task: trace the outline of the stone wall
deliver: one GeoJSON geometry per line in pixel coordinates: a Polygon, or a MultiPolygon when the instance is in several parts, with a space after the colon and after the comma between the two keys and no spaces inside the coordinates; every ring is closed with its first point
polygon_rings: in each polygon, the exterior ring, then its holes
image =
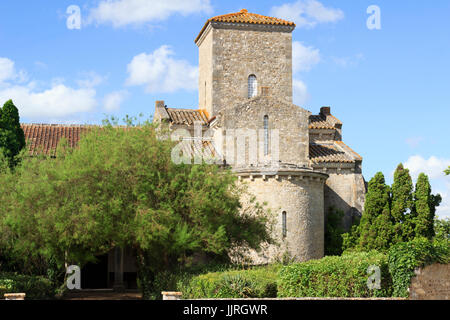
{"type": "Polygon", "coordinates": [[[331,172],[327,171],[329,177],[326,183],[324,200],[325,204],[325,211],[327,215],[331,207],[344,211],[343,226],[346,230],[350,229],[355,218],[361,216],[364,208],[365,192],[365,182],[362,173],[353,171],[349,169],[343,169],[339,170],[334,170],[331,172]]]}
{"type": "Polygon", "coordinates": [[[412,280],[410,288],[410,299],[417,300],[450,300],[450,264],[443,265],[441,264],[435,264],[415,270],[416,276],[412,280]]]}
{"type": "MultiPolygon", "coordinates": [[[[235,106],[224,109],[220,114],[221,127],[223,130],[238,129],[251,130],[257,134],[257,150],[253,150],[253,156],[257,155],[256,160],[251,161],[250,148],[246,148],[245,153],[246,164],[256,166],[274,161],[301,166],[309,166],[309,147],[308,122],[309,112],[295,105],[267,96],[261,96],[240,103],[235,106]],[[264,134],[264,117],[268,115],[269,132],[269,155],[264,156],[264,134]],[[276,130],[279,134],[276,138],[276,130]],[[277,151],[278,156],[274,155],[277,151]]],[[[229,146],[237,154],[231,160],[235,159],[237,161],[230,161],[229,158],[227,162],[239,166],[237,156],[238,141],[235,141],[235,147],[229,146]]],[[[219,142],[215,145],[222,145],[226,148],[226,139],[225,142],[219,142]]],[[[240,138],[239,132],[236,132],[236,139],[240,138]]],[[[222,132],[229,135],[229,131],[222,132]]]]}
{"type": "Polygon", "coordinates": [[[261,254],[251,253],[252,262],[260,264],[268,263],[281,258],[288,252],[290,258],[300,262],[309,260],[322,258],[324,254],[324,223],[323,190],[326,175],[304,171],[284,175],[280,171],[280,175],[268,176],[241,176],[242,180],[248,187],[248,191],[255,196],[259,203],[267,202],[267,206],[274,218],[273,234],[278,243],[265,248],[261,254]],[[287,232],[284,238],[282,227],[282,212],[286,212],[287,222],[287,232]]]}
{"type": "Polygon", "coordinates": [[[201,107],[209,112],[210,116],[214,116],[225,107],[240,104],[244,99],[248,99],[248,77],[253,74],[257,77],[259,93],[263,87],[267,87],[270,94],[288,102],[292,103],[292,27],[216,23],[212,23],[198,43],[199,47],[199,103],[201,107]]]}

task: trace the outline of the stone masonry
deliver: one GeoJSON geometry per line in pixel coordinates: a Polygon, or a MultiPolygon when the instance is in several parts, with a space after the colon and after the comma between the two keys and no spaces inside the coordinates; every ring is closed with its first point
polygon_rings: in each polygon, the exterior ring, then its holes
{"type": "MultiPolygon", "coordinates": [[[[298,261],[322,258],[324,254],[324,238],[326,215],[331,207],[345,211],[343,225],[348,228],[355,217],[361,215],[365,193],[365,183],[361,170],[362,158],[342,141],[342,123],[332,115],[330,107],[323,107],[318,116],[292,103],[292,34],[296,24],[280,19],[249,13],[244,8],[241,12],[215,17],[208,20],[195,41],[199,49],[199,110],[177,109],[167,108],[162,100],[157,102],[154,121],[167,123],[173,131],[184,127],[191,137],[195,126],[201,126],[201,137],[193,138],[203,140],[202,145],[211,145],[216,162],[230,166],[260,203],[266,203],[274,217],[272,229],[278,244],[266,247],[260,253],[248,252],[248,257],[255,263],[267,263],[285,256],[298,261]],[[250,95],[249,77],[254,77],[257,84],[256,96],[250,95]]],[[[197,148],[195,152],[203,152],[197,148]]]]}

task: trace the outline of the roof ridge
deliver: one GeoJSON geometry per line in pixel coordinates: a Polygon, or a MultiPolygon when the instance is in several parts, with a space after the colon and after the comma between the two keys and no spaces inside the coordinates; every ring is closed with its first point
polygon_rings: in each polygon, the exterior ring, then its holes
{"type": "Polygon", "coordinates": [[[238,12],[231,13],[215,16],[207,20],[207,21],[201,30],[195,41],[197,44],[197,42],[205,31],[209,23],[214,22],[220,22],[241,23],[271,25],[290,26],[294,27],[296,26],[294,22],[275,17],[267,16],[259,14],[253,13],[249,13],[247,9],[243,9],[238,12]]]}
{"type": "Polygon", "coordinates": [[[19,125],[24,126],[31,126],[42,127],[44,126],[49,127],[89,127],[102,126],[98,124],[60,124],[42,123],[22,123],[19,125]]]}

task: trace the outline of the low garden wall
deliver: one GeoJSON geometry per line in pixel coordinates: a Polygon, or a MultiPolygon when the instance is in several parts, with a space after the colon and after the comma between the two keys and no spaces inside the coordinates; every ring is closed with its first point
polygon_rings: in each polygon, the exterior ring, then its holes
{"type": "Polygon", "coordinates": [[[415,274],[417,275],[412,279],[409,292],[410,294],[410,299],[417,300],[450,300],[450,264],[434,264],[425,267],[416,269],[415,274]]]}

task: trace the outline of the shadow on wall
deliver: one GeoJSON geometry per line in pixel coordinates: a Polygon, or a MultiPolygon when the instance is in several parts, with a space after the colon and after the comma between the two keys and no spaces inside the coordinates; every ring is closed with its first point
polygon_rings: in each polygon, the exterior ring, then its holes
{"type": "Polygon", "coordinates": [[[325,223],[326,223],[330,208],[335,208],[344,212],[344,216],[342,220],[342,227],[347,231],[349,231],[351,227],[357,219],[361,217],[362,213],[356,208],[352,206],[338,194],[332,189],[327,185],[325,185],[324,197],[325,199],[325,223]]]}

